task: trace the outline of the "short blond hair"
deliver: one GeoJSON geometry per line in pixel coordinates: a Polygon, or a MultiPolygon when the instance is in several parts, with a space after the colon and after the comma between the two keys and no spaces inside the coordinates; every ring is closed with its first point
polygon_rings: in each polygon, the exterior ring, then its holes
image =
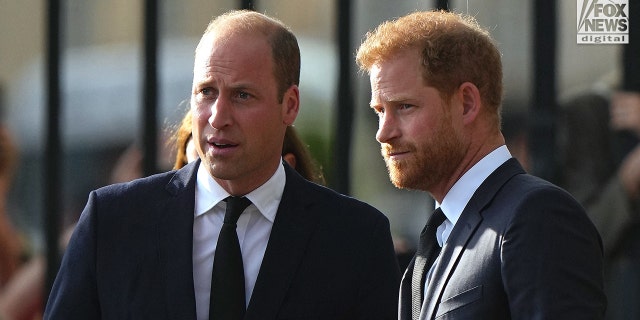
{"type": "Polygon", "coordinates": [[[426,85],[436,88],[447,102],[457,88],[464,82],[471,82],[479,89],[482,101],[489,111],[495,111],[499,119],[503,96],[502,69],[501,55],[489,32],[481,27],[473,17],[445,11],[428,11],[426,12],[415,12],[394,20],[384,22],[374,30],[367,33],[357,53],[356,60],[361,70],[369,72],[375,64],[390,59],[400,51],[418,49],[422,54],[422,74],[426,85]]]}

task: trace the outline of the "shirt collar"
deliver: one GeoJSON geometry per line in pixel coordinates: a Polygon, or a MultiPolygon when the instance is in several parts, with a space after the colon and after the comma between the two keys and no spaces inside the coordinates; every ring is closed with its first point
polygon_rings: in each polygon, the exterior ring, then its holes
{"type": "Polygon", "coordinates": [[[501,165],[512,157],[506,145],[502,145],[484,157],[464,174],[453,186],[445,196],[441,205],[436,200],[436,208],[440,207],[447,218],[453,225],[455,225],[465,207],[477,189],[487,177],[501,165]]]}
{"type": "MultiPolygon", "coordinates": [[[[283,164],[281,162],[272,177],[259,187],[245,195],[266,219],[272,222],[274,221],[278,206],[283,193],[286,181],[286,176],[283,164]]],[[[194,213],[196,217],[205,213],[229,196],[231,195],[225,190],[210,176],[205,167],[201,164],[198,169],[197,174],[195,202],[195,211],[194,213]]]]}

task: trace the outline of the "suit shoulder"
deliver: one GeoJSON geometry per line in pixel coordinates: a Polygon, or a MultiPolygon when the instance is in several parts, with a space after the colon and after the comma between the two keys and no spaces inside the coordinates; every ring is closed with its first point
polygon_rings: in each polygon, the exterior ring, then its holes
{"type": "Polygon", "coordinates": [[[138,222],[153,218],[158,214],[164,211],[162,209],[176,197],[167,187],[174,176],[175,171],[169,171],[147,177],[136,179],[129,182],[119,183],[105,186],[93,191],[89,195],[88,200],[82,212],[82,216],[93,216],[98,217],[102,221],[102,225],[124,225],[123,221],[130,221],[138,222]]]}
{"type": "Polygon", "coordinates": [[[535,197],[548,197],[552,196],[561,198],[571,202],[578,203],[571,194],[559,186],[539,177],[528,174],[520,174],[515,176],[506,183],[503,189],[508,191],[511,194],[520,198],[535,197]]]}
{"type": "Polygon", "coordinates": [[[159,191],[164,189],[166,185],[170,182],[176,171],[169,171],[167,172],[160,173],[126,182],[117,183],[101,187],[95,190],[94,191],[97,196],[102,197],[115,197],[130,196],[135,197],[148,195],[151,193],[159,191]]]}
{"type": "Polygon", "coordinates": [[[588,217],[584,208],[570,193],[558,186],[550,182],[535,176],[527,174],[521,174],[515,176],[511,179],[502,187],[502,191],[498,193],[494,199],[498,206],[510,213],[514,219],[532,222],[537,221],[541,223],[546,223],[554,219],[562,217],[568,221],[573,221],[573,224],[584,222],[591,225],[591,221],[588,217]]]}
{"type": "Polygon", "coordinates": [[[310,182],[312,192],[316,193],[318,201],[323,206],[327,207],[326,209],[330,212],[343,214],[348,211],[351,215],[366,217],[381,217],[387,219],[383,213],[370,204],[351,196],[345,195],[327,187],[315,184],[310,182]]]}

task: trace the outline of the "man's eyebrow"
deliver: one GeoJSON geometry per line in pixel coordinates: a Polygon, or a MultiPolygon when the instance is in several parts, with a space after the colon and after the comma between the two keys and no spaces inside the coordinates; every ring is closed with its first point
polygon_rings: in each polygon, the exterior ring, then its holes
{"type": "Polygon", "coordinates": [[[205,76],[207,77],[202,77],[198,79],[198,80],[194,82],[195,86],[197,87],[215,82],[212,76],[205,76]]]}
{"type": "Polygon", "coordinates": [[[375,98],[377,99],[371,99],[369,103],[371,107],[382,104],[383,103],[390,103],[394,104],[405,103],[410,101],[413,99],[400,95],[396,96],[394,96],[388,97],[390,96],[381,97],[384,99],[375,98]]]}

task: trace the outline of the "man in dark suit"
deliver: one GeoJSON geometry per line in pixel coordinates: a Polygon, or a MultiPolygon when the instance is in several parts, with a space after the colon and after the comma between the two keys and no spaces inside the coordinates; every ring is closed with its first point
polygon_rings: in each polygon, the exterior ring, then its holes
{"type": "Polygon", "coordinates": [[[371,106],[379,117],[378,139],[392,181],[397,187],[428,191],[436,201],[437,210],[431,215],[442,219],[436,222],[429,221],[423,232],[417,254],[402,278],[399,304],[399,319],[602,319],[606,305],[602,280],[602,247],[599,235],[582,208],[568,193],[546,181],[526,174],[516,159],[512,158],[500,129],[500,112],[503,94],[500,54],[491,36],[470,17],[442,11],[438,12],[418,12],[384,23],[368,35],[358,51],[357,60],[361,68],[369,73],[372,91],[371,106]]]}
{"type": "MultiPolygon", "coordinates": [[[[388,219],[373,207],[305,180],[281,160],[281,153],[286,127],[293,123],[298,113],[300,56],[296,38],[281,22],[256,12],[234,11],[213,19],[196,49],[191,109],[193,116],[193,136],[200,159],[180,169],[127,183],[108,186],[92,192],[68,247],[46,307],[45,319],[388,319],[395,318],[400,274],[393,250],[388,219]],[[243,197],[252,202],[239,216],[233,236],[241,250],[242,314],[233,317],[209,316],[227,307],[227,302],[211,299],[209,293],[221,289],[214,281],[230,279],[229,275],[211,276],[232,259],[219,258],[217,250],[224,245],[217,243],[223,222],[228,227],[225,198],[230,196],[243,197]]],[[[226,299],[230,297],[227,290],[216,297],[226,299]]]]}

